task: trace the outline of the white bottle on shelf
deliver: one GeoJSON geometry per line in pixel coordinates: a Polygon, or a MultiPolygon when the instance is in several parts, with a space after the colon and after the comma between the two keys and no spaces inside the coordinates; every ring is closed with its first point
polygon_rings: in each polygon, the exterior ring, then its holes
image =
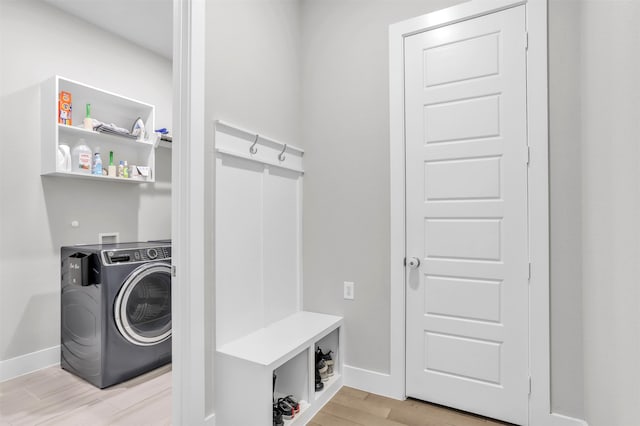
{"type": "Polygon", "coordinates": [[[71,151],[69,146],[65,144],[60,144],[58,148],[58,158],[57,171],[66,172],[71,172],[71,151]]]}
{"type": "Polygon", "coordinates": [[[72,164],[71,171],[75,173],[91,174],[92,168],[92,153],[91,149],[87,146],[84,139],[79,139],[78,143],[74,147],[72,151],[72,164]]]}

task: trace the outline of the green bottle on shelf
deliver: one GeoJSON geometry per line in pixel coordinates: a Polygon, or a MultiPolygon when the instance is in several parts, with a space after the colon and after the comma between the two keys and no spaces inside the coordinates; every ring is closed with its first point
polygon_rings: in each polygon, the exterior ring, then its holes
{"type": "Polygon", "coordinates": [[[93,130],[93,121],[91,117],[91,104],[86,103],[86,115],[83,122],[84,124],[84,128],[87,130],[93,130]]]}
{"type": "Polygon", "coordinates": [[[116,166],[114,165],[113,158],[113,151],[110,151],[109,163],[107,172],[108,176],[112,177],[116,177],[116,166]]]}

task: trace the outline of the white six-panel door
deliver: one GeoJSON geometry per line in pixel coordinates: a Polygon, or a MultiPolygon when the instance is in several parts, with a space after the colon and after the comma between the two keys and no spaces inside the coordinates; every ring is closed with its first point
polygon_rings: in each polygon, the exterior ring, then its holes
{"type": "Polygon", "coordinates": [[[405,46],[407,256],[416,258],[421,264],[407,267],[406,391],[409,396],[519,424],[526,424],[528,417],[528,288],[527,177],[528,150],[526,132],[526,38],[524,5],[408,37],[405,46]]]}

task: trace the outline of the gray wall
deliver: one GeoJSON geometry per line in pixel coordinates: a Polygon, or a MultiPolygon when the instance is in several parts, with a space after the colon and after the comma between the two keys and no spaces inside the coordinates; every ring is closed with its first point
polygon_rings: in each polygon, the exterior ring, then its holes
{"type": "Polygon", "coordinates": [[[156,125],[171,128],[171,65],[169,61],[63,13],[45,3],[31,0],[12,1],[2,0],[0,4],[0,127],[2,131],[0,149],[0,287],[0,361],[59,345],[59,249],[62,245],[97,242],[99,232],[120,232],[120,241],[135,241],[170,237],[170,150],[160,149],[157,153],[157,184],[139,185],[40,176],[40,83],[56,74],[151,103],[156,105],[156,125]],[[71,220],[78,220],[81,227],[71,228],[71,220]]]}
{"type": "Polygon", "coordinates": [[[299,7],[298,0],[208,0],[207,4],[206,47],[206,118],[211,121],[206,124],[208,135],[212,135],[213,120],[220,119],[290,144],[301,146],[300,128],[299,7]]]}
{"type": "Polygon", "coordinates": [[[552,407],[553,411],[580,418],[584,417],[583,384],[582,283],[582,165],[581,161],[582,143],[582,134],[580,114],[581,96],[580,76],[582,68],[580,57],[581,28],[580,22],[582,0],[550,0],[549,5],[549,87],[550,141],[549,149],[550,165],[550,214],[551,330],[551,369],[552,407]]]}
{"type": "Polygon", "coordinates": [[[640,152],[639,148],[640,120],[640,58],[640,3],[634,0],[620,1],[583,1],[580,17],[580,77],[582,160],[582,224],[583,262],[585,414],[590,426],[625,426],[639,424],[638,409],[640,402],[640,287],[639,283],[640,263],[640,152]]]}
{"type": "Polygon", "coordinates": [[[638,423],[637,408],[640,403],[640,334],[638,316],[640,301],[638,281],[640,250],[640,226],[637,219],[640,206],[638,133],[640,129],[640,95],[638,47],[640,43],[640,4],[634,1],[581,0],[551,0],[549,4],[550,92],[551,236],[552,328],[552,404],[555,411],[586,419],[591,426],[626,426],[638,423]]]}
{"type": "Polygon", "coordinates": [[[389,215],[389,84],[388,25],[462,2],[454,0],[415,1],[411,0],[301,0],[303,102],[302,107],[303,138],[305,146],[304,211],[304,307],[308,310],[344,315],[347,345],[345,364],[384,373],[389,373],[390,352],[389,215]],[[343,300],[343,281],[355,281],[355,301],[343,300]]]}

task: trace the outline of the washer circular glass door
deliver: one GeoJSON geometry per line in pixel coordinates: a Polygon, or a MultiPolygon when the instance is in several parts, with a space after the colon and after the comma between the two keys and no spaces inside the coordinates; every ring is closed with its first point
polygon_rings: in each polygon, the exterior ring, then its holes
{"type": "Polygon", "coordinates": [[[128,341],[137,345],[148,346],[156,344],[171,338],[171,269],[169,264],[163,263],[148,263],[134,270],[127,278],[123,284],[116,298],[114,309],[116,324],[119,331],[128,341]]]}

